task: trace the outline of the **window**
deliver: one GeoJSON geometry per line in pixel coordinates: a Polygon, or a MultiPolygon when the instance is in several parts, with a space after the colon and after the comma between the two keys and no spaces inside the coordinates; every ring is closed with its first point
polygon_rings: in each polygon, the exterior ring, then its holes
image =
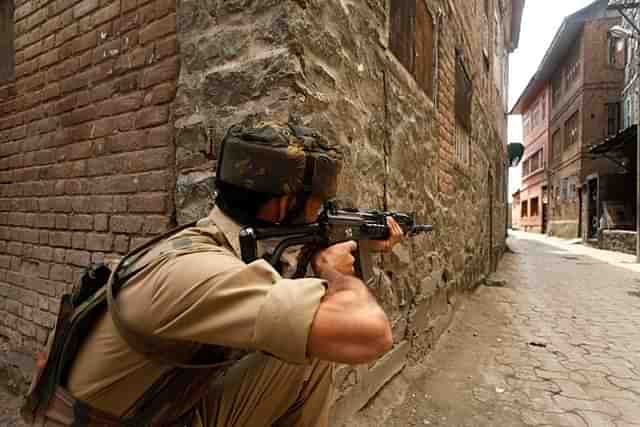
{"type": "Polygon", "coordinates": [[[417,83],[429,97],[433,97],[434,40],[434,24],[433,19],[423,0],[392,0],[390,15],[390,49],[407,70],[415,79],[417,83]]]}
{"type": "Polygon", "coordinates": [[[627,41],[623,39],[617,39],[613,37],[608,37],[607,48],[607,56],[608,64],[612,66],[622,68],[625,64],[625,54],[627,49],[626,45],[627,41]]]}
{"type": "Polygon", "coordinates": [[[578,141],[579,136],[578,121],[578,111],[576,111],[567,121],[565,124],[565,130],[566,136],[565,134],[566,147],[570,146],[574,144],[578,141]]]}
{"type": "Polygon", "coordinates": [[[560,156],[562,152],[562,148],[561,133],[559,129],[553,133],[552,138],[552,158],[557,160],[560,156]]]}
{"type": "Polygon", "coordinates": [[[566,89],[570,89],[577,79],[580,69],[580,60],[576,59],[568,65],[565,75],[565,81],[566,89]]]}
{"type": "Polygon", "coordinates": [[[466,131],[471,132],[471,115],[472,93],[472,87],[471,80],[465,66],[463,57],[461,52],[457,51],[456,67],[455,102],[455,110],[456,122],[460,124],[466,131]]]}
{"type": "Polygon", "coordinates": [[[528,215],[528,202],[526,201],[522,201],[521,204],[521,217],[527,217],[528,215]]]}
{"type": "Polygon", "coordinates": [[[605,106],[607,114],[607,135],[615,135],[620,129],[620,103],[607,103],[605,106]]]}
{"type": "Polygon", "coordinates": [[[14,29],[14,0],[0,0],[0,84],[6,83],[15,79],[15,59],[14,40],[15,36],[14,29]]]}
{"type": "Polygon", "coordinates": [[[530,160],[528,159],[522,163],[522,176],[525,177],[529,174],[530,170],[530,160]]]}
{"type": "Polygon", "coordinates": [[[577,197],[577,176],[572,176],[567,179],[567,185],[568,187],[567,192],[567,196],[568,200],[575,200],[577,197]]]}
{"type": "Polygon", "coordinates": [[[562,178],[561,181],[560,200],[564,201],[568,199],[568,178],[562,178]]]}
{"type": "Polygon", "coordinates": [[[533,217],[537,217],[539,214],[539,197],[535,197],[530,200],[530,216],[533,217]]]}
{"type": "Polygon", "coordinates": [[[457,161],[467,166],[470,162],[470,137],[468,132],[457,123],[455,129],[455,141],[456,146],[455,148],[457,161]]]}

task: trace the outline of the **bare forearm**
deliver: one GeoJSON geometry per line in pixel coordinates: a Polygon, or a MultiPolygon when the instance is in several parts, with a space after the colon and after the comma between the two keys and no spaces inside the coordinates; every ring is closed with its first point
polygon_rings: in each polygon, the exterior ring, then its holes
{"type": "Polygon", "coordinates": [[[362,281],[353,276],[345,275],[334,270],[322,272],[321,276],[328,282],[328,290],[320,306],[313,324],[308,347],[309,355],[323,359],[338,362],[352,364],[368,362],[375,359],[389,350],[392,343],[390,326],[386,315],[373,296],[362,281]]]}

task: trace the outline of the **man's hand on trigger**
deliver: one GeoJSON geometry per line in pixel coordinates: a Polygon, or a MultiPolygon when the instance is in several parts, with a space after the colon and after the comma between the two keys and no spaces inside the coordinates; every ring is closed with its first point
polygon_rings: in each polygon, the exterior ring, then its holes
{"type": "Polygon", "coordinates": [[[403,231],[399,224],[391,216],[387,217],[387,222],[390,232],[389,238],[383,241],[379,240],[374,240],[370,241],[370,247],[373,252],[391,252],[394,246],[398,243],[403,239],[404,235],[403,231]]]}
{"type": "Polygon", "coordinates": [[[355,241],[350,241],[336,244],[318,252],[312,259],[312,266],[315,273],[322,278],[326,278],[332,272],[336,272],[347,275],[355,275],[355,266],[354,268],[355,259],[353,252],[357,249],[357,245],[355,241]]]}

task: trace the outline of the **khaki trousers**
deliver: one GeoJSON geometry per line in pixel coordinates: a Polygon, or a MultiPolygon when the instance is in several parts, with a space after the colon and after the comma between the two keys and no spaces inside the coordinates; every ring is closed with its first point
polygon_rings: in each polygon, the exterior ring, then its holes
{"type": "Polygon", "coordinates": [[[256,353],[243,359],[227,371],[225,375],[213,384],[209,393],[203,400],[199,408],[200,420],[196,420],[196,426],[209,427],[329,427],[329,407],[332,401],[334,364],[316,360],[307,365],[291,365],[264,354],[256,353]]]}

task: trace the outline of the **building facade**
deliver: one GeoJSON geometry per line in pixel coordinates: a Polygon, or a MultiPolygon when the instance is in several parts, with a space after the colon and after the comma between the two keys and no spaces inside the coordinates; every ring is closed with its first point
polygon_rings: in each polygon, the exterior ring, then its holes
{"type": "Polygon", "coordinates": [[[217,149],[227,126],[238,121],[295,120],[317,128],[344,147],[346,159],[339,190],[346,203],[355,206],[415,212],[419,221],[435,225],[433,234],[420,237],[377,260],[378,284],[374,290],[394,323],[395,349],[375,366],[342,368],[338,375],[339,391],[334,409],[336,425],[358,409],[406,363],[423,358],[449,323],[459,295],[495,268],[504,247],[506,231],[506,161],[508,54],[516,47],[524,1],[391,0],[379,2],[301,1],[101,0],[0,0],[1,56],[13,58],[0,77],[0,335],[9,349],[0,362],[29,371],[33,352],[43,346],[54,323],[60,295],[69,290],[87,264],[115,258],[171,226],[207,215],[213,199],[217,149]]]}
{"type": "Polygon", "coordinates": [[[547,181],[547,158],[549,150],[549,141],[550,91],[548,86],[544,86],[527,99],[522,101],[513,112],[523,116],[523,143],[525,147],[525,152],[522,162],[522,183],[519,191],[520,203],[520,230],[539,233],[545,233],[547,229],[548,212],[547,181]]]}
{"type": "Polygon", "coordinates": [[[548,203],[547,220],[545,216],[546,233],[560,237],[589,239],[595,237],[601,212],[598,174],[607,174],[612,168],[611,164],[601,159],[594,159],[587,151],[589,147],[602,141],[608,134],[617,132],[620,125],[620,98],[624,77],[623,63],[611,48],[608,32],[611,27],[620,23],[621,19],[617,13],[607,9],[608,1],[599,0],[566,18],[548,49],[536,73],[521,96],[513,111],[526,111],[526,107],[546,86],[548,95],[547,162],[547,172],[540,172],[541,203],[548,203]]]}

